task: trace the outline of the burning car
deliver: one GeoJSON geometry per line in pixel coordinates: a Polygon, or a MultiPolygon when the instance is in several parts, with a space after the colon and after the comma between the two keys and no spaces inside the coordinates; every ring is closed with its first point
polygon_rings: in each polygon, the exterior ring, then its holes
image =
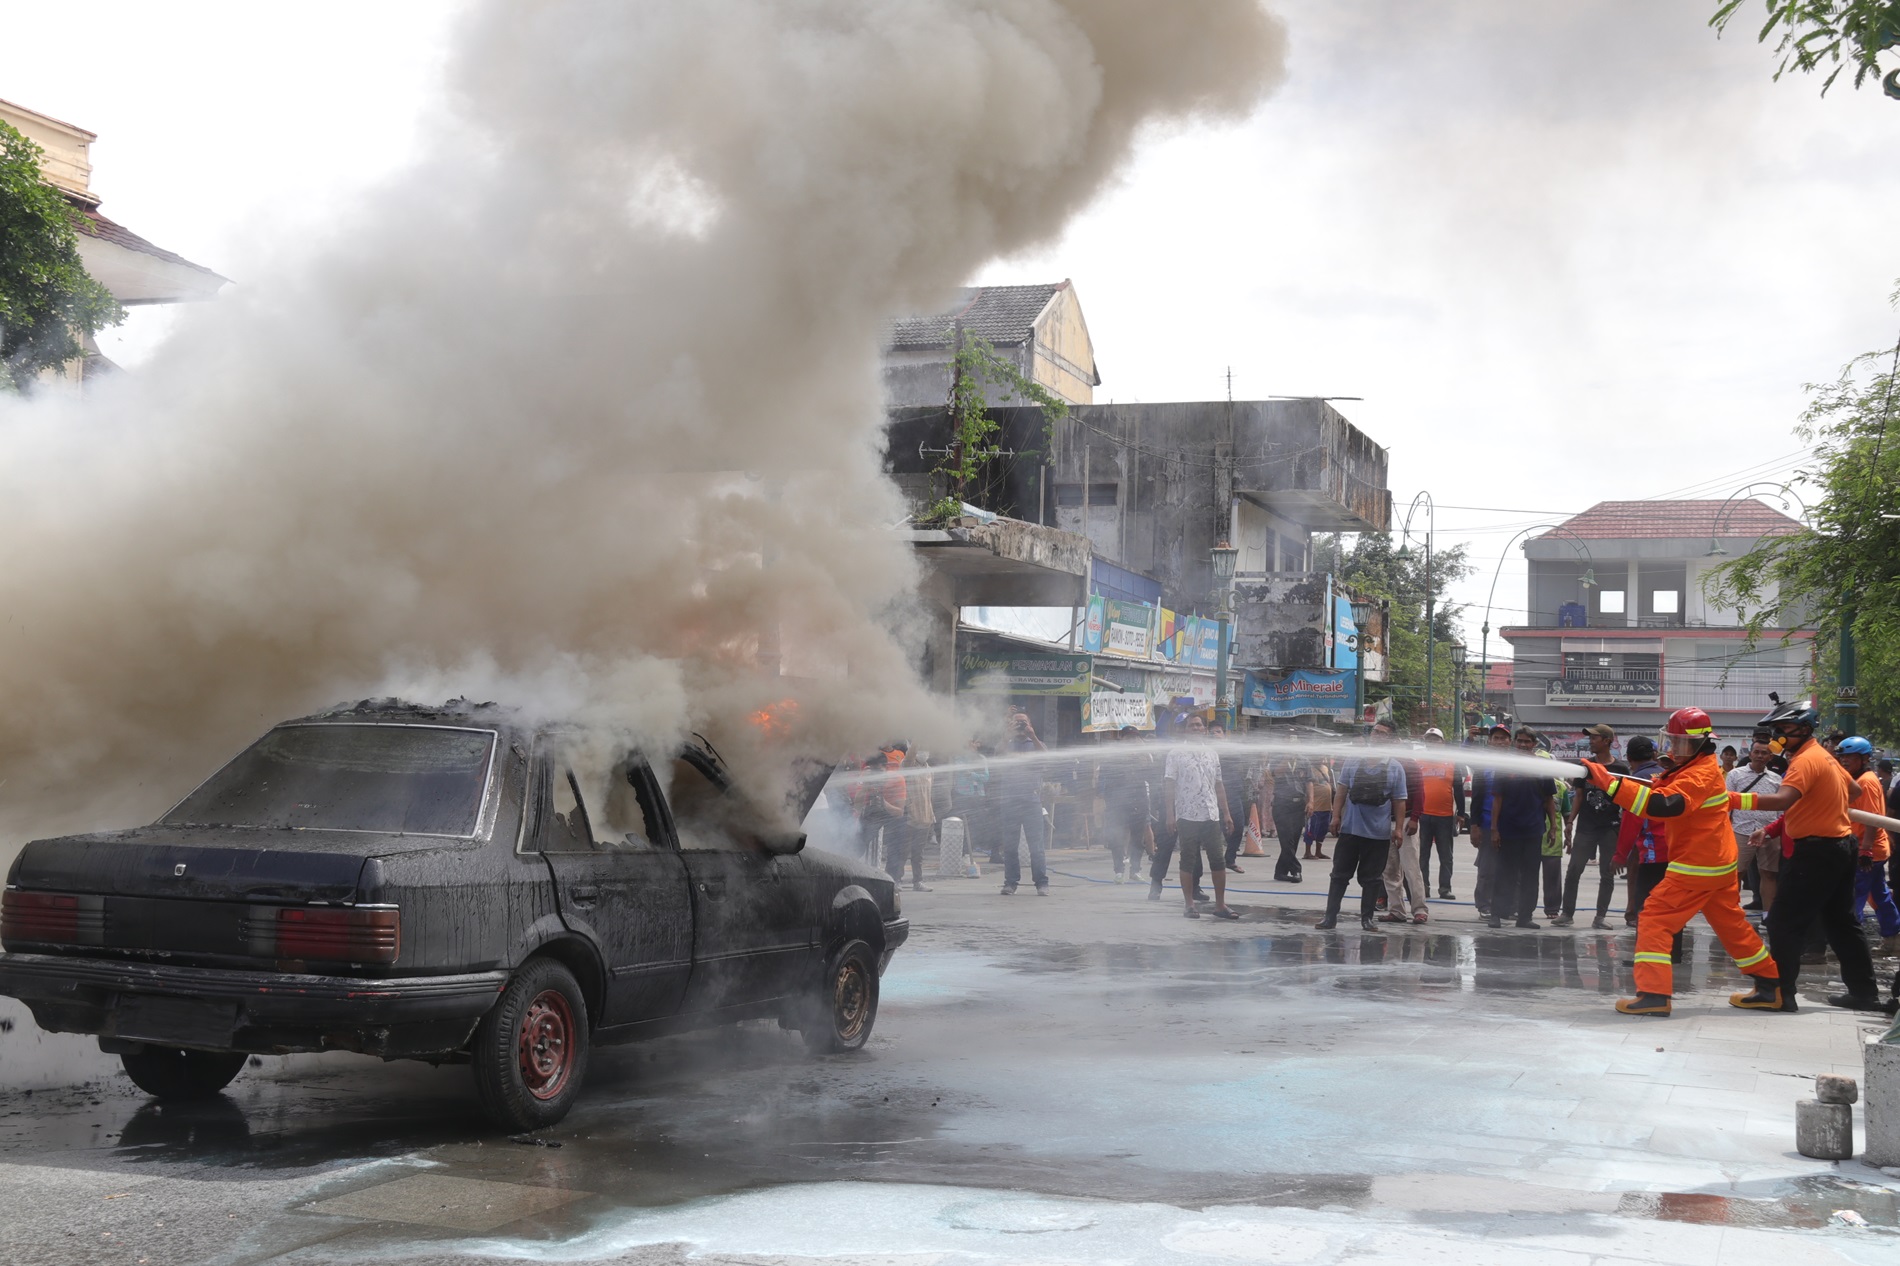
{"type": "Polygon", "coordinates": [[[764,827],[710,745],[697,739],[661,762],[566,728],[530,725],[493,705],[428,707],[371,701],[275,726],[149,827],[29,842],[9,872],[0,927],[0,992],[23,1000],[44,1030],[95,1035],[144,1091],[164,1099],[213,1097],[237,1075],[249,1054],[347,1050],[394,1058],[469,1063],[482,1106],[497,1124],[525,1130],[558,1122],[575,1102],[593,1047],[751,1018],[775,1018],[821,1052],[861,1049],[876,1019],[879,975],[909,932],[893,882],[882,873],[834,855],[803,852],[804,836],[764,827]]]}

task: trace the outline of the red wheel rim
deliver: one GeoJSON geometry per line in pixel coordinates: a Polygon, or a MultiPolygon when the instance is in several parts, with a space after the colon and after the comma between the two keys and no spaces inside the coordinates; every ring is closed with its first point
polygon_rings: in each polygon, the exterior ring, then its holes
{"type": "Polygon", "coordinates": [[[841,964],[834,978],[834,1021],[838,1038],[846,1042],[857,1041],[869,1020],[869,982],[862,965],[857,959],[851,958],[841,964]]]}
{"type": "Polygon", "coordinates": [[[518,1061],[524,1086],[533,1097],[543,1100],[555,1098],[567,1084],[573,1066],[575,1029],[572,1011],[565,995],[558,990],[548,989],[536,996],[528,1006],[519,1030],[518,1061]]]}

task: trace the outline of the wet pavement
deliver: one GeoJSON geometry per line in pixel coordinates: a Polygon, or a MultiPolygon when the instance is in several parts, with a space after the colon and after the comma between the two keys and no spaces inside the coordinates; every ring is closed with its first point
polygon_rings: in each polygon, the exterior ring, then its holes
{"type": "MultiPolygon", "coordinates": [[[[0,1003],[0,1261],[11,1263],[490,1261],[1505,1262],[1900,1262],[1900,1180],[1861,1164],[1813,1162],[1793,1153],[1793,1110],[1819,1072],[1861,1073],[1859,1043],[1884,1023],[1814,1005],[1793,1016],[1740,1013],[1725,1004],[1742,979],[1698,923],[1671,1020],[1633,1020],[1609,1011],[1629,984],[1634,932],[1485,930],[1466,907],[1435,905],[1433,924],[1370,934],[1312,930],[1317,898],[1268,885],[1236,894],[1243,922],[1185,921],[1175,900],[1148,903],[1142,887],[1111,885],[1099,854],[1059,857],[1052,895],[998,897],[993,880],[944,880],[905,899],[914,934],[887,974],[877,1034],[861,1056],[817,1058],[769,1022],[597,1052],[581,1104],[562,1126],[521,1142],[492,1131],[476,1115],[467,1072],[342,1055],[255,1060],[219,1102],[184,1108],[152,1104],[87,1040],[45,1036],[16,1005],[0,1003]]],[[[1803,985],[1812,1004],[1828,983],[1819,968],[1803,985]]]]}

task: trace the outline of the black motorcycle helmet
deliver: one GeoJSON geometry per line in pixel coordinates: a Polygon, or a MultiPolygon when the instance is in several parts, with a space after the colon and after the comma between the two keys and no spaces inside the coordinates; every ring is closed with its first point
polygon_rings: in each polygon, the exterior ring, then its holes
{"type": "Polygon", "coordinates": [[[1810,732],[1819,724],[1819,712],[1811,700],[1783,702],[1776,695],[1770,694],[1775,706],[1758,722],[1758,726],[1776,730],[1783,725],[1798,725],[1807,727],[1810,732]]]}

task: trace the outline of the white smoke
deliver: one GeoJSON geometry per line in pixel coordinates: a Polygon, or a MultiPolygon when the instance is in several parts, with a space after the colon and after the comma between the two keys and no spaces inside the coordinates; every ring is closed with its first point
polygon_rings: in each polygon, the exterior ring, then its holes
{"type": "Polygon", "coordinates": [[[85,398],[0,403],[0,702],[0,796],[16,829],[144,818],[274,720],[376,690],[499,698],[592,717],[657,741],[700,727],[747,745],[731,720],[789,693],[755,665],[760,630],[782,629],[786,645],[827,648],[849,673],[801,696],[789,742],[827,756],[933,726],[950,749],[945,712],[917,685],[899,619],[915,579],[908,549],[886,526],[903,513],[880,467],[879,342],[891,316],[936,305],[985,262],[1047,240],[1116,174],[1146,127],[1247,112],[1280,76],[1282,30],[1253,0],[485,0],[466,13],[429,158],[370,196],[327,235],[188,319],[143,373],[85,398]]]}

